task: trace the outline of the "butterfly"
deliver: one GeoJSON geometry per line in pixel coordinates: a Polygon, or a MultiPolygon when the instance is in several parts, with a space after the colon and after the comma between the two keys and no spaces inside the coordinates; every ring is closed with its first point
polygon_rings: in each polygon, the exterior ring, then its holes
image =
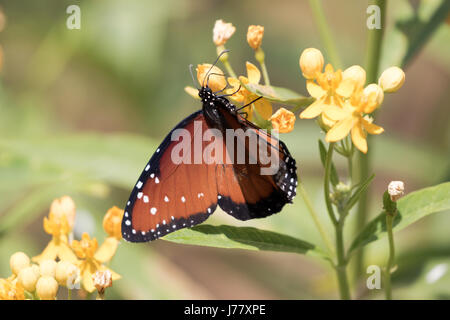
{"type": "Polygon", "coordinates": [[[266,217],[281,211],[284,205],[292,202],[296,194],[297,178],[296,163],[284,143],[269,133],[247,120],[236,106],[227,99],[227,95],[212,91],[208,86],[209,76],[206,84],[202,84],[198,94],[202,102],[202,109],[192,114],[179,123],[166,137],[146,165],[135,185],[126,204],[122,224],[122,235],[125,240],[131,242],[145,242],[155,240],[181,228],[192,227],[205,221],[219,206],[223,211],[240,220],[246,220],[266,217]]]}

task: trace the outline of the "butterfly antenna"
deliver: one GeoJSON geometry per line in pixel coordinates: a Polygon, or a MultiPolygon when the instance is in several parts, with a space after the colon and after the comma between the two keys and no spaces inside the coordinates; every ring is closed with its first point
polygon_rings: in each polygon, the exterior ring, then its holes
{"type": "Polygon", "coordinates": [[[213,67],[217,64],[219,60],[224,54],[229,52],[231,50],[223,50],[218,56],[215,61],[211,66],[208,71],[204,79],[203,80],[202,87],[204,87],[204,84],[206,76],[209,74],[213,67]]]}
{"type": "Polygon", "coordinates": [[[198,86],[197,88],[198,84],[195,80],[193,72],[193,66],[191,63],[189,66],[189,70],[191,75],[194,86],[195,88],[196,86],[197,90],[199,90],[198,86]]]}

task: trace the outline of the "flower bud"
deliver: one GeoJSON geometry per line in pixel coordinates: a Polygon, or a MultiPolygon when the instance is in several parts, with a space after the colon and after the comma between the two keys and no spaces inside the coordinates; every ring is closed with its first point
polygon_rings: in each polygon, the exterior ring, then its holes
{"type": "Polygon", "coordinates": [[[261,46],[262,41],[264,33],[264,28],[263,26],[255,25],[250,25],[248,28],[247,37],[247,41],[250,47],[256,50],[261,46]]]}
{"type": "Polygon", "coordinates": [[[216,46],[221,46],[225,44],[231,37],[234,33],[236,29],[232,24],[233,23],[225,23],[223,20],[219,19],[221,20],[216,20],[213,30],[213,42],[214,42],[216,46]]]}
{"type": "Polygon", "coordinates": [[[385,92],[395,92],[401,88],[405,80],[405,74],[401,68],[395,67],[391,67],[385,70],[384,70],[380,77],[378,82],[380,86],[383,90],[385,92]]]}
{"type": "Polygon", "coordinates": [[[52,260],[43,260],[40,264],[40,272],[41,276],[46,276],[55,277],[55,273],[57,264],[56,261],[52,260]]]}
{"type": "Polygon", "coordinates": [[[273,129],[279,132],[280,133],[286,133],[291,132],[294,128],[295,121],[296,119],[295,115],[291,111],[287,110],[284,108],[280,108],[276,113],[271,116],[270,121],[271,119],[273,129]]]}
{"type": "Polygon", "coordinates": [[[36,273],[33,267],[30,266],[23,269],[19,272],[18,276],[18,280],[25,290],[29,292],[34,292],[36,287],[36,283],[37,283],[39,277],[36,273]]]}
{"type": "Polygon", "coordinates": [[[57,217],[66,216],[70,229],[73,229],[74,223],[75,221],[76,209],[74,201],[68,196],[64,196],[60,198],[53,200],[53,201],[50,208],[50,212],[57,216],[57,217]]]}
{"type": "Polygon", "coordinates": [[[304,77],[307,79],[312,79],[316,78],[316,75],[322,71],[324,63],[324,59],[322,54],[320,50],[313,48],[308,48],[303,51],[300,57],[299,63],[304,77]]]}
{"type": "Polygon", "coordinates": [[[363,91],[363,94],[368,98],[374,99],[376,106],[380,106],[384,99],[384,93],[381,87],[378,85],[374,83],[373,84],[369,84],[363,91]]]}
{"type": "Polygon", "coordinates": [[[104,270],[106,271],[96,271],[92,276],[93,283],[99,293],[103,293],[106,288],[112,286],[112,273],[108,270],[104,270]]]}
{"type": "Polygon", "coordinates": [[[79,282],[80,280],[80,271],[78,267],[71,263],[63,260],[64,261],[59,261],[56,267],[55,276],[55,278],[60,285],[68,287],[70,289],[74,288],[79,282]]]}
{"type": "Polygon", "coordinates": [[[362,87],[365,85],[366,79],[366,72],[361,66],[357,65],[354,65],[344,70],[342,74],[343,80],[348,79],[349,79],[353,81],[356,87],[362,87]]]}
{"type": "Polygon", "coordinates": [[[57,294],[58,288],[58,284],[56,280],[52,277],[48,276],[43,276],[38,279],[36,286],[36,292],[40,299],[45,300],[54,300],[57,294]]]}
{"type": "Polygon", "coordinates": [[[404,195],[404,182],[400,181],[393,181],[389,183],[388,188],[388,192],[392,201],[396,202],[400,197],[404,195]]]}
{"type": "Polygon", "coordinates": [[[221,90],[225,88],[227,84],[224,74],[221,69],[215,66],[211,68],[212,64],[203,64],[197,66],[197,78],[201,86],[209,86],[213,92],[221,90]]]}
{"type": "Polygon", "coordinates": [[[21,252],[15,252],[10,258],[10,267],[14,275],[18,275],[21,270],[25,268],[30,266],[30,260],[28,256],[25,253],[21,252]]]}
{"type": "Polygon", "coordinates": [[[40,275],[41,277],[40,271],[40,267],[38,265],[34,264],[32,264],[31,267],[33,271],[39,279],[40,275]]]}
{"type": "Polygon", "coordinates": [[[122,239],[121,224],[124,213],[124,210],[121,209],[115,206],[108,210],[103,220],[103,227],[105,231],[109,236],[114,237],[119,240],[122,239]]]}

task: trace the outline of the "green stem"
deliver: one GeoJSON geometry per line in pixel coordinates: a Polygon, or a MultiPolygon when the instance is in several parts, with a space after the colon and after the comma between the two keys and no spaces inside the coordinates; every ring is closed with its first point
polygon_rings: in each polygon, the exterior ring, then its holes
{"type": "Polygon", "coordinates": [[[393,224],[393,215],[390,213],[386,213],[386,226],[388,235],[389,245],[389,256],[385,272],[385,294],[386,300],[392,300],[391,277],[391,272],[393,265],[394,267],[395,254],[395,250],[393,232],[392,228],[393,224]]]}
{"type": "Polygon", "coordinates": [[[270,84],[270,82],[267,70],[265,63],[265,56],[264,52],[260,46],[255,52],[255,57],[256,59],[259,63],[261,67],[265,85],[269,86],[270,84]]]}
{"type": "Polygon", "coordinates": [[[336,272],[338,280],[339,287],[340,293],[340,298],[343,300],[351,300],[349,286],[346,269],[347,263],[345,256],[345,252],[343,234],[343,230],[345,215],[342,215],[340,220],[336,227],[336,243],[337,259],[336,272]]]}
{"type": "Polygon", "coordinates": [[[70,289],[68,289],[68,298],[66,299],[71,300],[72,300],[72,290],[70,289]]]}
{"type": "Polygon", "coordinates": [[[321,235],[323,240],[327,247],[330,253],[334,255],[334,249],[332,244],[327,234],[318,217],[318,215],[314,208],[306,191],[304,187],[302,182],[299,179],[299,184],[298,189],[303,199],[318,230],[321,235]]]}
{"type": "Polygon", "coordinates": [[[321,39],[325,48],[325,51],[329,58],[335,69],[341,68],[342,64],[339,56],[328,25],[320,0],[309,0],[310,7],[312,11],[314,18],[318,28],[321,39]]]}
{"type": "MultiPolygon", "coordinates": [[[[386,0],[373,0],[369,3],[379,6],[380,10],[381,24],[381,29],[369,29],[368,32],[366,52],[366,61],[367,83],[377,83],[381,53],[384,27],[385,27],[386,0]]],[[[362,229],[366,224],[368,216],[368,196],[369,190],[361,195],[356,216],[356,232],[362,229]]],[[[371,150],[367,154],[359,153],[359,171],[358,175],[359,181],[365,181],[369,176],[371,150]]],[[[364,252],[362,248],[357,251],[355,258],[355,278],[360,277],[363,273],[364,252]]],[[[369,146],[371,140],[370,135],[367,138],[369,146]]]]}
{"type": "MultiPolygon", "coordinates": [[[[229,53],[224,53],[219,60],[220,60],[226,69],[229,75],[234,78],[238,78],[237,77],[228,60],[228,57],[229,53]]],[[[218,46],[216,49],[217,55],[220,55],[226,48],[222,45],[223,46],[218,46]]]]}
{"type": "Polygon", "coordinates": [[[324,190],[325,202],[327,207],[327,211],[330,217],[330,218],[335,226],[338,224],[331,202],[330,195],[330,180],[331,168],[332,158],[335,142],[330,142],[325,163],[325,171],[324,186],[324,190]]]}

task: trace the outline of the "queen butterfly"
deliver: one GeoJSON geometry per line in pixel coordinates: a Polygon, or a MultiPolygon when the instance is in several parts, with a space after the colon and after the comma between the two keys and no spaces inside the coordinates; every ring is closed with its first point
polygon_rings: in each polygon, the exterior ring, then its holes
{"type": "Polygon", "coordinates": [[[297,178],[295,162],[284,143],[241,116],[238,109],[223,95],[212,92],[207,83],[199,89],[198,94],[202,101],[202,109],[192,114],[178,124],[166,137],[146,165],[129,197],[122,222],[122,233],[124,240],[132,242],[144,242],[154,240],[179,229],[196,225],[206,220],[216,209],[218,204],[223,211],[240,220],[266,217],[280,211],[286,203],[291,203],[296,194],[297,178]],[[271,155],[270,164],[264,161],[263,150],[271,155]],[[183,151],[181,158],[174,162],[174,157],[180,150],[183,151]],[[273,163],[277,164],[275,171],[267,170],[263,175],[263,170],[273,168],[273,163]],[[241,150],[245,150],[245,157],[238,159],[241,150]],[[229,131],[242,133],[228,137],[229,131]],[[256,140],[258,145],[256,149],[252,146],[256,140]],[[193,135],[194,139],[189,141],[188,137],[193,135]],[[200,133],[201,141],[196,138],[200,133]],[[191,148],[184,149],[186,145],[191,148]]]}

